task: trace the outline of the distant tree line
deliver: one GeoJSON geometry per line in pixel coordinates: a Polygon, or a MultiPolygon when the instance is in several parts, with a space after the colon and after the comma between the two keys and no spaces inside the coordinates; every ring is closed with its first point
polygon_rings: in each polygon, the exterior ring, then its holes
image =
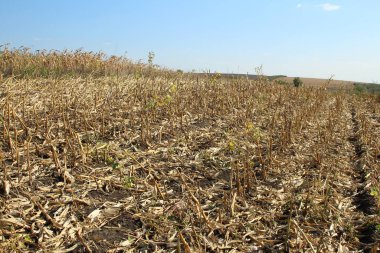
{"type": "Polygon", "coordinates": [[[379,94],[380,92],[380,84],[372,83],[360,83],[356,82],[358,83],[354,83],[354,91],[357,93],[364,93],[379,94]]]}

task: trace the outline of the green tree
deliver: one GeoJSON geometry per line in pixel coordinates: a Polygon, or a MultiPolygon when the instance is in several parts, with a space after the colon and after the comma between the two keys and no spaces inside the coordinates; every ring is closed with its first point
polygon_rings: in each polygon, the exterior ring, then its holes
{"type": "Polygon", "coordinates": [[[296,87],[301,87],[303,84],[302,80],[298,77],[297,77],[293,79],[293,85],[296,87]]]}
{"type": "Polygon", "coordinates": [[[148,53],[148,63],[151,67],[153,65],[153,61],[155,57],[155,53],[151,51],[151,52],[148,53]]]}

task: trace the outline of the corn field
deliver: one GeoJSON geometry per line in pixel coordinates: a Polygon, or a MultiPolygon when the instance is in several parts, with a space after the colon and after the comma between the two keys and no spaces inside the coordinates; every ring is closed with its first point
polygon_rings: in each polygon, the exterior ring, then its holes
{"type": "Polygon", "coordinates": [[[161,70],[149,64],[133,63],[125,58],[107,57],[101,53],[54,51],[32,53],[23,48],[16,50],[4,50],[0,55],[1,84],[0,89],[0,164],[0,252],[308,252],[379,252],[380,242],[380,103],[375,97],[354,95],[347,91],[330,92],[323,87],[295,87],[277,84],[263,77],[253,80],[242,78],[224,78],[218,74],[200,75],[161,70]]]}

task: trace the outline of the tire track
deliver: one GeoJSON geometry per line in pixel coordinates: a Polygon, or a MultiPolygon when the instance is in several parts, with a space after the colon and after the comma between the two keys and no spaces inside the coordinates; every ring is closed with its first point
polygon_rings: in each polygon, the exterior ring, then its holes
{"type": "Polygon", "coordinates": [[[350,107],[351,112],[352,130],[352,135],[349,139],[355,150],[355,155],[352,160],[353,168],[354,172],[353,175],[353,179],[357,186],[356,191],[357,192],[353,197],[353,204],[357,207],[355,208],[364,215],[363,220],[360,225],[356,228],[357,236],[359,240],[360,244],[360,249],[365,252],[374,252],[373,249],[376,239],[375,240],[376,229],[374,225],[369,223],[371,216],[376,215],[377,211],[376,204],[376,200],[365,187],[367,184],[365,168],[366,149],[360,138],[360,132],[361,128],[357,113],[355,106],[351,104],[350,107]]]}

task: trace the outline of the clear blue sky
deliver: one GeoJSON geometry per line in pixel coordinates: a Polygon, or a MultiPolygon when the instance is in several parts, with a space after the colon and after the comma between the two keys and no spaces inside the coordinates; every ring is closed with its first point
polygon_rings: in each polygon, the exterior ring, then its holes
{"type": "Polygon", "coordinates": [[[0,44],[9,43],[12,47],[26,46],[32,49],[77,49],[82,47],[86,50],[93,51],[103,50],[108,54],[122,55],[126,52],[127,56],[133,60],[146,59],[149,51],[156,52],[155,63],[174,69],[195,70],[199,71],[206,70],[225,72],[255,73],[255,67],[262,65],[265,74],[282,74],[293,76],[328,78],[335,73],[335,79],[375,82],[380,82],[380,0],[333,0],[329,1],[319,0],[298,1],[286,0],[112,0],[0,0],[0,44]]]}

